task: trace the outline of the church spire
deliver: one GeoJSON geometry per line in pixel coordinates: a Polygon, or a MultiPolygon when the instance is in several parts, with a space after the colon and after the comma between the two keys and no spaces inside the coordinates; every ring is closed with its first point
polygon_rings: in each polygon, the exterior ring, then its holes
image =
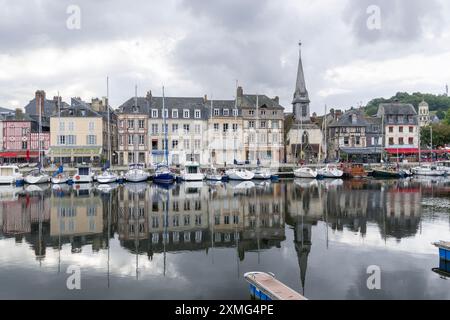
{"type": "Polygon", "coordinates": [[[300,41],[299,44],[299,59],[297,75],[296,86],[294,96],[294,102],[292,103],[295,103],[296,98],[299,98],[308,99],[308,92],[306,88],[306,86],[302,62],[301,51],[301,47],[302,43],[300,41]]]}
{"type": "Polygon", "coordinates": [[[303,68],[302,62],[301,51],[301,47],[302,43],[299,41],[299,58],[297,76],[296,85],[294,94],[294,98],[292,103],[294,112],[295,120],[298,121],[310,121],[309,108],[309,102],[310,104],[309,95],[306,86],[303,68]]]}

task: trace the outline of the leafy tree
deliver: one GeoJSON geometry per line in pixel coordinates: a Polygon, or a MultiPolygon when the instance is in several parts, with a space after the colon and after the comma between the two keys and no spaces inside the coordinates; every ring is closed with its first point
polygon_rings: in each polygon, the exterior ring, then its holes
{"type": "Polygon", "coordinates": [[[450,126],[450,109],[449,109],[446,114],[445,119],[444,117],[444,122],[445,124],[450,126]]]}
{"type": "Polygon", "coordinates": [[[417,92],[411,94],[404,92],[398,92],[396,95],[388,99],[382,98],[377,98],[372,100],[367,104],[366,109],[366,114],[370,116],[375,115],[378,109],[379,103],[390,103],[396,101],[403,103],[409,103],[413,105],[417,110],[419,105],[423,100],[428,103],[431,111],[438,111],[447,112],[450,108],[450,98],[446,95],[439,95],[429,94],[417,92]]]}
{"type": "Polygon", "coordinates": [[[442,111],[444,110],[439,110],[436,114],[437,117],[441,120],[443,120],[446,116],[446,112],[442,111]]]}
{"type": "Polygon", "coordinates": [[[421,130],[421,143],[422,147],[431,147],[431,132],[430,128],[432,128],[433,140],[433,148],[442,147],[450,143],[450,126],[444,123],[439,124],[434,124],[430,127],[431,126],[423,127],[421,130]]]}

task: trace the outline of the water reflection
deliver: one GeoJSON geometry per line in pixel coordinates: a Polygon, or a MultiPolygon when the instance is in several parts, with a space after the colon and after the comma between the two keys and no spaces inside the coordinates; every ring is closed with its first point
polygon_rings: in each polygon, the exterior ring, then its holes
{"type": "MultiPolygon", "coordinates": [[[[295,257],[298,279],[294,279],[290,276],[286,278],[290,285],[308,294],[307,286],[313,290],[314,282],[308,282],[308,274],[315,276],[315,271],[307,269],[314,252],[324,258],[333,243],[359,244],[357,239],[393,245],[404,239],[416,237],[422,233],[423,213],[428,214],[428,206],[423,200],[447,198],[450,193],[450,181],[439,179],[413,179],[397,181],[361,180],[346,181],[340,180],[315,181],[297,179],[292,182],[272,183],[268,182],[196,183],[177,184],[167,189],[146,183],[118,185],[77,184],[72,187],[66,185],[0,189],[0,240],[14,238],[16,243],[27,242],[34,252],[35,258],[41,262],[45,260],[47,247],[60,251],[63,246],[69,245],[73,254],[81,254],[87,247],[94,254],[107,249],[108,287],[109,287],[110,264],[111,242],[117,240],[122,250],[134,257],[136,279],[145,270],[140,268],[141,258],[152,262],[157,255],[163,255],[163,275],[166,275],[167,254],[201,252],[207,254],[215,267],[214,260],[224,255],[223,249],[234,250],[237,278],[245,271],[253,271],[263,264],[275,269],[283,257],[290,263],[286,255],[295,257]],[[312,242],[323,238],[327,247],[320,248],[312,242]],[[262,252],[272,252],[273,258],[266,255],[268,261],[261,262],[262,252]],[[249,266],[244,262],[249,255],[256,258],[255,264],[248,259],[249,266]]],[[[362,289],[348,293],[353,298],[364,296],[362,289]]],[[[360,272],[352,281],[360,281],[363,276],[360,272]]],[[[445,224],[450,225],[448,216],[445,224]]],[[[314,296],[315,289],[309,293],[314,296]]]]}

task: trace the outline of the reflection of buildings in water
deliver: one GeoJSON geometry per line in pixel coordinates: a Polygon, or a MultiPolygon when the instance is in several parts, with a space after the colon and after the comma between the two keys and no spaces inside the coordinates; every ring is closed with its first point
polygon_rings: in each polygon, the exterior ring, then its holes
{"type": "Polygon", "coordinates": [[[280,185],[273,186],[258,190],[254,189],[251,194],[241,195],[236,195],[234,189],[225,184],[212,187],[202,183],[198,184],[184,183],[176,185],[172,190],[164,190],[154,186],[149,187],[146,191],[135,196],[124,189],[119,191],[119,233],[123,246],[132,251],[145,252],[151,257],[153,253],[166,251],[205,250],[214,247],[238,247],[240,259],[244,259],[244,251],[268,248],[272,246],[280,246],[280,242],[284,239],[284,218],[282,212],[283,202],[281,196],[280,185]],[[166,205],[167,192],[170,197],[166,205]],[[138,220],[134,219],[137,213],[138,220]]]}
{"type": "Polygon", "coordinates": [[[103,221],[103,203],[101,198],[94,192],[85,192],[84,188],[76,189],[72,192],[61,195],[54,193],[51,199],[51,214],[50,235],[53,239],[63,243],[71,243],[73,252],[80,252],[82,247],[87,244],[92,244],[93,251],[97,251],[104,247],[102,243],[103,221]],[[80,197],[80,190],[82,195],[80,197]]]}

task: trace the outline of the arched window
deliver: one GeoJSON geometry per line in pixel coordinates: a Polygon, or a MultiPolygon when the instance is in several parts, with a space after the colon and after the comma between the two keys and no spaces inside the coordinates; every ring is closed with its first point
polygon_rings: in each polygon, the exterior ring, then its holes
{"type": "Polygon", "coordinates": [[[302,138],[302,143],[304,144],[308,144],[309,142],[309,136],[308,132],[304,131],[302,138]]]}

